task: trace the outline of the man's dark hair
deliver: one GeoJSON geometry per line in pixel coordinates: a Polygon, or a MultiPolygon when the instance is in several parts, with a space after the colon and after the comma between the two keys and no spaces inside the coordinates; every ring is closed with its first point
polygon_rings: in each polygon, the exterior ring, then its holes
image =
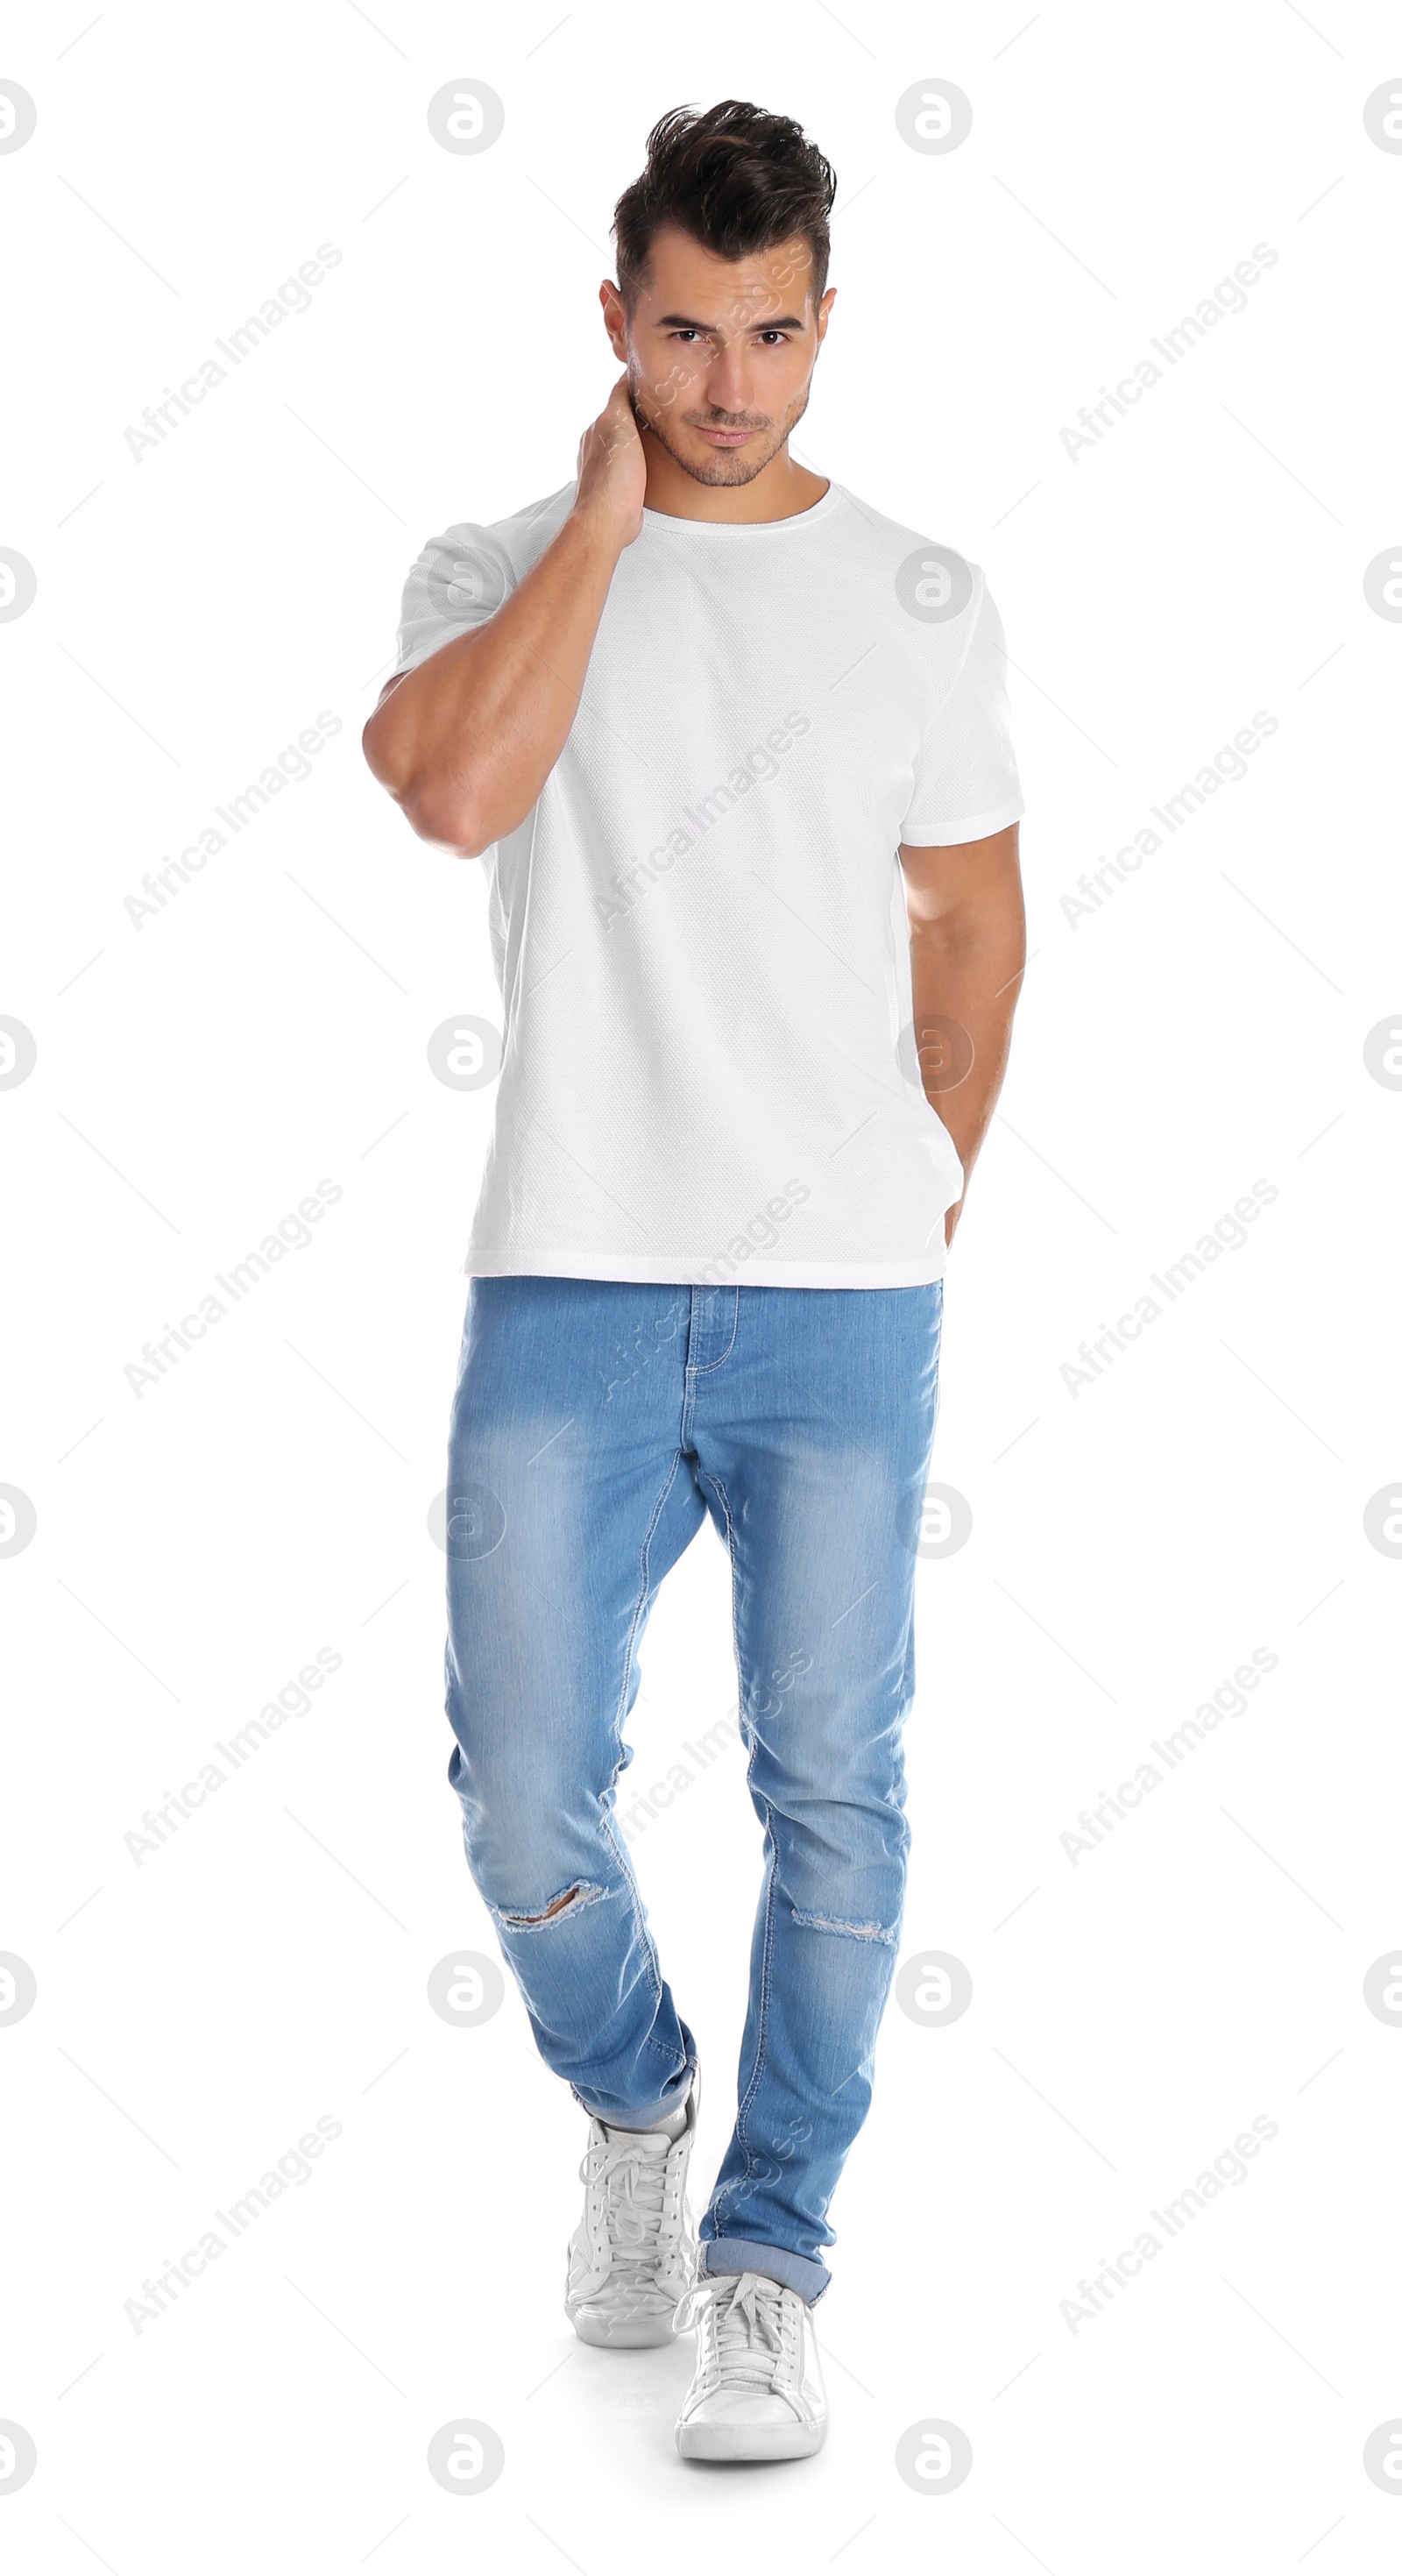
{"type": "Polygon", "coordinates": [[[646,168],[617,200],[614,221],[619,287],[626,313],[631,315],[644,285],[652,240],[663,226],[677,226],[714,254],[733,261],[801,235],[810,243],[813,260],[811,290],[815,306],[825,290],[830,251],[828,223],[837,183],[831,165],[793,119],[732,98],[703,111],[677,107],[661,117],[648,136],[646,168]]]}

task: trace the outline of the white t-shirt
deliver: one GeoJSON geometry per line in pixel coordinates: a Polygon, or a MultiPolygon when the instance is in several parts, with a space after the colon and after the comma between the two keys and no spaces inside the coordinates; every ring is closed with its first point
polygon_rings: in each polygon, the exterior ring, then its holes
{"type": "MultiPolygon", "coordinates": [[[[496,1120],[464,1269],[469,1275],[546,1274],[625,1281],[856,1288],[930,1283],[945,1272],[944,1216],[964,1181],[952,1139],[922,1090],[913,1037],[909,934],[896,844],[951,845],[996,833],[1024,812],[1008,727],[1003,628],[979,567],[881,516],[835,482],[813,508],[760,525],[704,522],[650,511],[615,568],[571,734],[530,815],[485,855],[491,940],[505,1015],[496,1120]]],[[[396,669],[404,672],[492,614],[560,528],[576,496],[573,482],[502,522],[455,525],[425,546],[405,585],[396,669]]]]}

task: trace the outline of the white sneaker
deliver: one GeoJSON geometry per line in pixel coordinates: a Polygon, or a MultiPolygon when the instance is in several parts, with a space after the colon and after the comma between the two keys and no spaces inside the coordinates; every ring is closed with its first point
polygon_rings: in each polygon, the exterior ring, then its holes
{"type": "Polygon", "coordinates": [[[683,2300],[678,2322],[697,2324],[696,2372],[675,2427],[677,2448],[683,2458],[717,2461],[761,2461],[806,2456],[819,2450],[827,2430],[827,2409],[812,2308],[793,2290],[761,2273],[702,2278],[683,2300]]]}
{"type": "Polygon", "coordinates": [[[579,2170],[586,2187],[584,2213],[569,2245],[565,2308],[581,2340],[591,2345],[632,2348],[670,2343],[682,2329],[676,2321],[677,2308],[696,2280],[696,2241],[693,2214],[686,2196],[687,2175],[696,2133],[700,2073],[696,2073],[686,2102],[686,2126],[674,2142],[663,2130],[631,2132],[591,2119],[588,2145],[579,2170]]]}

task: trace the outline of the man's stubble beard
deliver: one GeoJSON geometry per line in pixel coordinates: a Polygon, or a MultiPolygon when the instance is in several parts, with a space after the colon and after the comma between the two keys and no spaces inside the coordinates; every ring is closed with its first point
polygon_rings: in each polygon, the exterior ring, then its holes
{"type": "MultiPolygon", "coordinates": [[[[678,466],[701,485],[742,487],[758,477],[783,447],[806,411],[811,390],[811,377],[794,409],[771,447],[756,461],[748,450],[712,450],[704,466],[679,452],[660,424],[645,411],[639,399],[637,381],[630,371],[629,396],[637,427],[648,430],[678,466]]],[[[719,428],[726,423],[708,424],[719,428]]]]}

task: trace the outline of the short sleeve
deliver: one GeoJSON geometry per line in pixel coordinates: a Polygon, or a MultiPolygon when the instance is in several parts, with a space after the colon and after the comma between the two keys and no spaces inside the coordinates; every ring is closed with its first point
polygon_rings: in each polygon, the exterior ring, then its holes
{"type": "Polygon", "coordinates": [[[911,802],[901,828],[900,841],[913,847],[949,846],[986,837],[1019,820],[1025,811],[1011,738],[1006,677],[1006,646],[1001,619],[986,585],[975,612],[967,649],[954,684],[927,724],[917,758],[911,802]]]}
{"type": "Polygon", "coordinates": [[[510,560],[495,532],[490,528],[462,522],[426,544],[408,576],[404,587],[394,677],[410,670],[458,636],[487,621],[515,585],[516,576],[510,560]]]}

